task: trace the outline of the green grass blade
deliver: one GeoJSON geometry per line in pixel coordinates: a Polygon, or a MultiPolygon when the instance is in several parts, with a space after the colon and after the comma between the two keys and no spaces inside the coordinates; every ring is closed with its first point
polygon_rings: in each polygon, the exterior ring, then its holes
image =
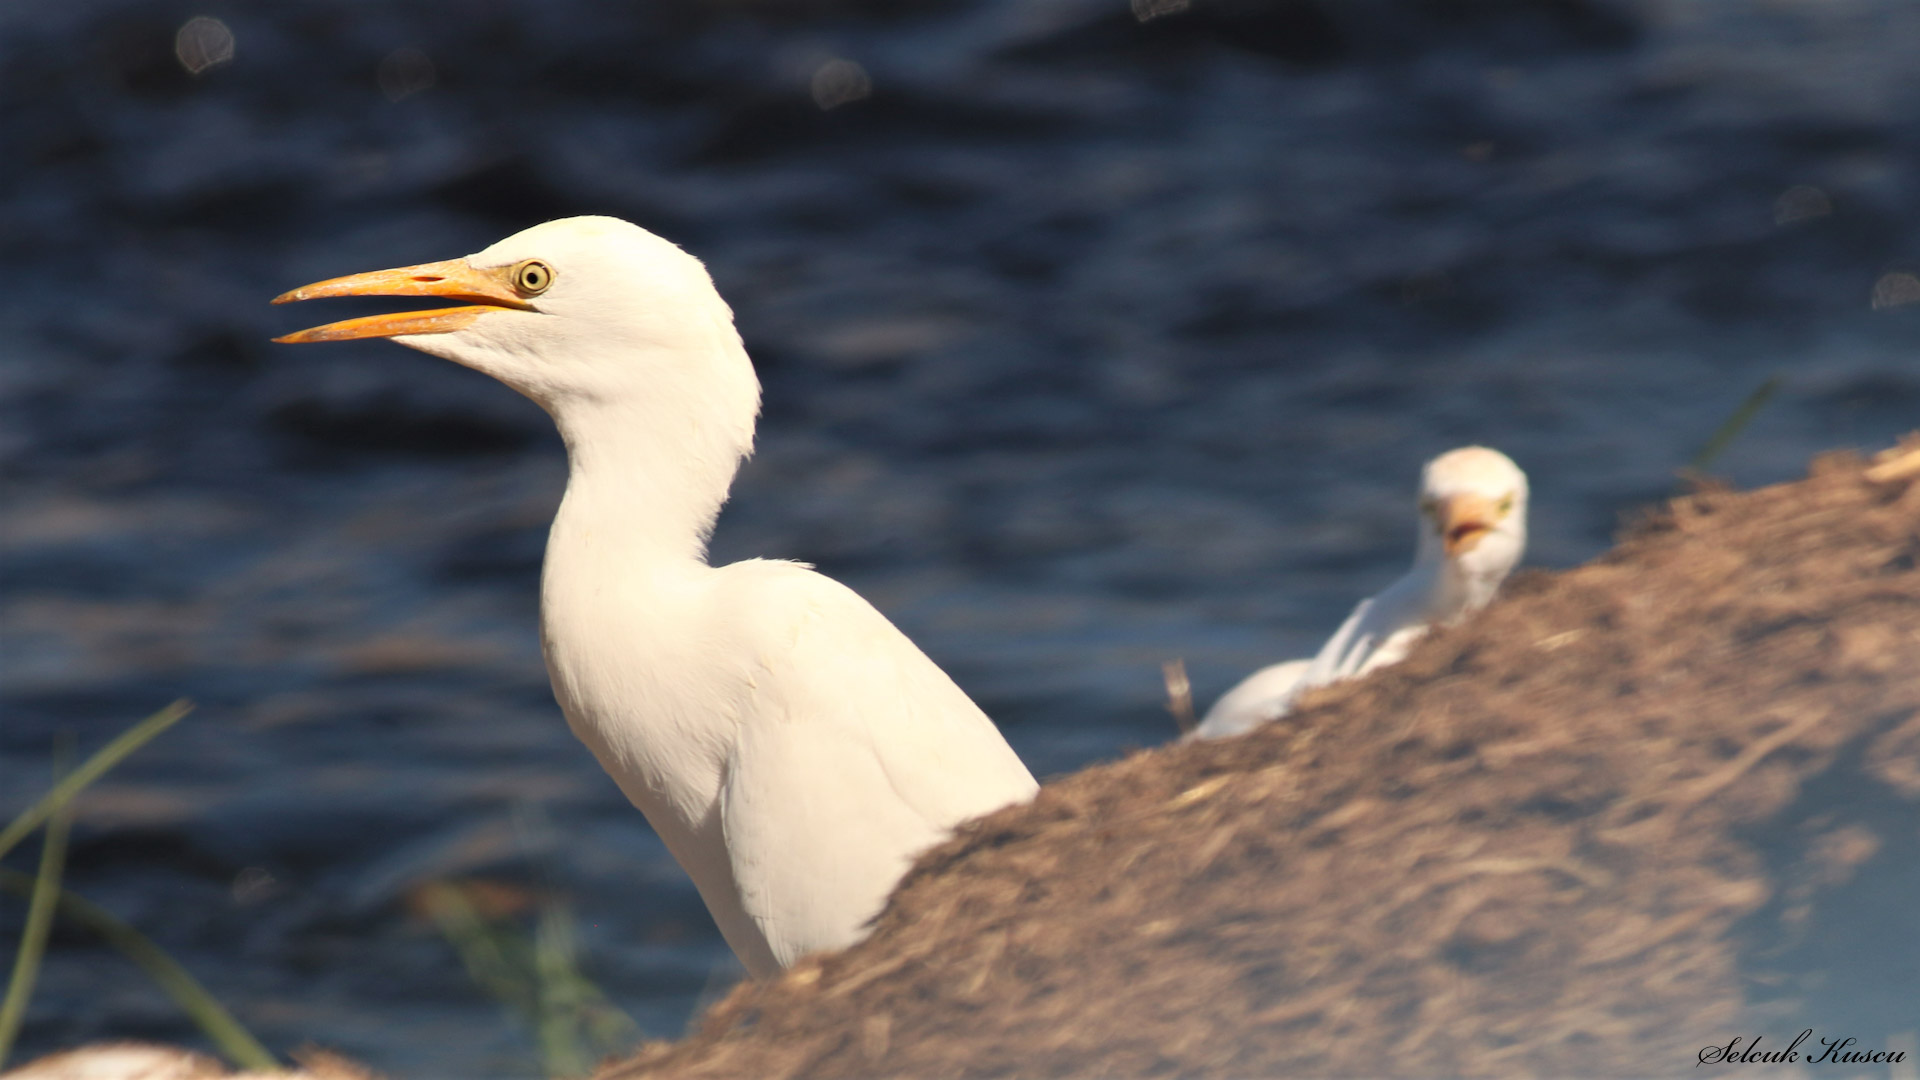
{"type": "Polygon", "coordinates": [[[595,1059],[630,1047],[639,1038],[640,1028],[578,969],[577,927],[567,906],[549,896],[542,900],[532,938],[512,926],[488,920],[460,885],[437,881],[426,886],[421,894],[424,908],[465,965],[471,977],[526,1027],[536,1043],[542,1072],[549,1078],[583,1077],[592,1071],[595,1059]]]}
{"type": "Polygon", "coordinates": [[[584,1076],[591,1068],[579,1028],[584,1003],[576,964],[573,925],[566,907],[549,898],[542,903],[534,937],[535,983],[539,997],[538,1039],[547,1076],[553,1078],[584,1076]]]}
{"type": "Polygon", "coordinates": [[[423,895],[427,912],[476,982],[532,1028],[538,1025],[539,1000],[526,971],[530,963],[510,934],[490,926],[458,886],[437,882],[427,886],[423,895]]]}
{"type": "Polygon", "coordinates": [[[1769,377],[1750,393],[1712,435],[1707,442],[1688,464],[1688,468],[1696,472],[1705,472],[1765,406],[1781,386],[1783,378],[1777,374],[1769,377]]]}
{"type": "Polygon", "coordinates": [[[69,809],[63,804],[53,815],[45,830],[40,864],[30,892],[29,909],[4,1000],[0,1000],[0,1067],[4,1067],[24,1017],[52,926],[55,906],[59,894],[71,817],[69,809]]]}
{"type": "MultiPolygon", "coordinates": [[[[65,889],[58,890],[58,914],[96,933],[144,970],[175,1003],[193,1020],[225,1057],[241,1068],[259,1071],[276,1071],[282,1066],[197,980],[151,940],[104,909],[65,889]]],[[[20,872],[0,868],[0,889],[24,896],[32,896],[37,880],[20,872]]]]}
{"type": "Polygon", "coordinates": [[[63,778],[41,799],[14,818],[0,835],[0,859],[4,857],[15,845],[69,802],[77,794],[146,743],[192,711],[192,704],[182,698],[130,728],[94,754],[76,770],[63,778]]]}

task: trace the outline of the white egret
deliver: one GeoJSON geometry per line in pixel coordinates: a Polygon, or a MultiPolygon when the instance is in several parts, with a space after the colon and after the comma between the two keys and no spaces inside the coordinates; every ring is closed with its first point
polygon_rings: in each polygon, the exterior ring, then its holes
{"type": "Polygon", "coordinates": [[[991,722],[957,685],[880,613],[850,589],[798,563],[756,559],[715,567],[706,560],[706,542],[739,464],[750,452],[761,390],[731,315],[701,263],[671,243],[622,220],[584,216],[537,225],[466,258],[333,279],[285,293],[275,303],[338,296],[429,296],[461,301],[463,306],[346,320],[276,339],[292,343],[382,337],[488,374],[538,403],[556,423],[568,453],[568,483],[549,536],[541,583],[541,640],[553,690],[572,730],[652,825],[697,887],[728,943],[754,975],[772,974],[807,953],[856,942],[915,856],[965,820],[1033,796],[1037,784],[991,722]]]}
{"type": "Polygon", "coordinates": [[[1244,732],[1286,714],[1295,698],[1307,689],[1358,676],[1403,659],[1413,642],[1434,625],[1451,623],[1486,605],[1525,552],[1528,485],[1526,476],[1504,453],[1472,445],[1442,454],[1424,466],[1418,506],[1420,517],[1415,563],[1406,575],[1376,596],[1361,602],[1314,659],[1284,662],[1258,671],[1233,688],[1210,709],[1191,737],[1215,738],[1244,732]]]}

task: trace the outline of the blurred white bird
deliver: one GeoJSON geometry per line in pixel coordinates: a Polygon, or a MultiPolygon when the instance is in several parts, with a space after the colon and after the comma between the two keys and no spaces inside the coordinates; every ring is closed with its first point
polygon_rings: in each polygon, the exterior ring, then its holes
{"type": "Polygon", "coordinates": [[[881,614],[850,589],[797,563],[754,559],[715,568],[706,562],[706,541],[741,460],[750,453],[760,388],[728,308],[698,260],[640,227],[611,218],[583,217],[542,223],[466,258],[334,279],[289,292],[274,302],[341,296],[432,296],[464,301],[467,306],[346,320],[280,338],[295,343],[381,336],[491,375],[545,408],[568,448],[569,480],[549,537],[542,578],[541,629],[552,688],[571,728],[646,817],[696,885],[727,941],[754,975],[772,974],[804,954],[858,941],[913,858],[964,820],[1033,796],[1037,784],[991,722],[955,683],[881,614]]]}
{"type": "Polygon", "coordinates": [[[1471,446],[1450,451],[1428,462],[1423,470],[1419,502],[1420,519],[1415,564],[1406,575],[1378,595],[1361,602],[1315,658],[1273,665],[1249,676],[1216,702],[1190,737],[1213,738],[1242,733],[1285,714],[1304,690],[1366,673],[1403,659],[1413,642],[1435,624],[1449,624],[1486,605],[1525,552],[1528,478],[1507,456],[1489,448],[1471,446]]]}
{"type": "Polygon", "coordinates": [[[125,1041],[93,1044],[44,1056],[0,1075],[0,1080],[378,1080],[373,1074],[357,1064],[324,1051],[304,1051],[300,1053],[302,1067],[290,1070],[232,1072],[216,1059],[198,1052],[164,1045],[125,1041]]]}

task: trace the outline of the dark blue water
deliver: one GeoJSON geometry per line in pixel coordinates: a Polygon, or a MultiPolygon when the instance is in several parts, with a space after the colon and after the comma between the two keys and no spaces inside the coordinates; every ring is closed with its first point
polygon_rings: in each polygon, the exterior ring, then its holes
{"type": "MultiPolygon", "coordinates": [[[[1055,774],[1168,738],[1158,664],[1184,655],[1203,704],[1252,666],[1312,651],[1356,599],[1393,577],[1411,551],[1411,488],[1426,456],[1471,441],[1507,450],[1533,477],[1533,565],[1568,566],[1604,549],[1623,512],[1675,489],[1675,472],[1746,395],[1776,373],[1783,389],[1715,469],[1746,485],[1790,478],[1821,448],[1882,445],[1920,421],[1920,307],[1898,304],[1920,260],[1920,10],[1902,0],[1448,2],[1444,0],[1216,0],[1142,25],[1120,0],[479,2],[463,5],[9,0],[0,24],[0,814],[41,790],[57,732],[92,745],[177,695],[202,707],[83,803],[70,882],[170,948],[277,1050],[317,1040],[404,1076],[528,1075],[531,1049],[405,900],[424,880],[473,876],[557,886],[580,919],[588,973],[653,1036],[670,1036],[736,973],[690,886],[558,717],[537,655],[537,564],[564,463],[543,414],[485,377],[379,342],[287,350],[269,336],[354,312],[270,309],[272,294],[325,276],[462,255],[540,219],[596,211],[641,222],[707,259],[767,384],[762,436],[714,542],[716,559],[763,555],[812,561],[869,596],[975,695],[1038,774],[1055,774]]],[[[28,1052],[109,1036],[193,1038],[168,1004],[114,955],[63,931],[25,1029],[28,1052]]],[[[0,940],[13,940],[20,906],[2,901],[0,940]]]]}

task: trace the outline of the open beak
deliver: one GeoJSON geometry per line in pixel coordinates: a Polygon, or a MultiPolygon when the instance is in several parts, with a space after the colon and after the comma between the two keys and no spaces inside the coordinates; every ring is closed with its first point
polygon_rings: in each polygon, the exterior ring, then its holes
{"type": "Polygon", "coordinates": [[[1458,557],[1472,550],[1493,527],[1499,516],[1494,501],[1477,495],[1463,494],[1439,500],[1438,517],[1445,552],[1450,557],[1458,557]]]}
{"type": "Polygon", "coordinates": [[[321,298],[348,296],[429,296],[470,302],[465,306],[369,316],[332,323],[272,339],[280,343],[302,343],[452,332],[466,328],[484,314],[504,310],[531,310],[531,306],[505,282],[506,268],[487,270],[473,268],[463,258],[348,276],[323,281],[284,293],[271,301],[275,304],[321,298]]]}

